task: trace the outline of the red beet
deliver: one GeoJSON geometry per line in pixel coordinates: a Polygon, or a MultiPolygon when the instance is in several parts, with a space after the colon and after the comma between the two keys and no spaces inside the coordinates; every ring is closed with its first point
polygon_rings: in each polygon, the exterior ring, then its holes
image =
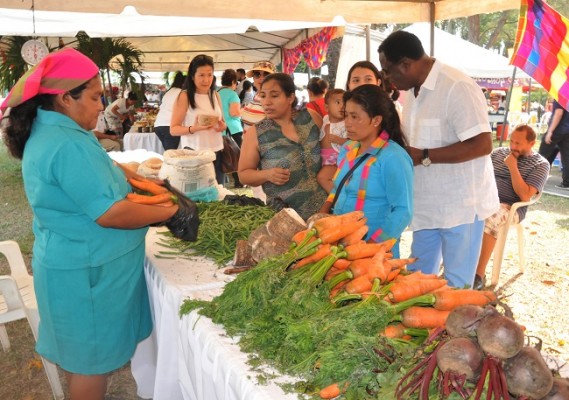
{"type": "Polygon", "coordinates": [[[474,305],[464,305],[456,308],[448,315],[445,326],[447,331],[451,337],[464,337],[475,336],[475,331],[480,323],[482,315],[484,311],[482,307],[474,305]]]}
{"type": "Polygon", "coordinates": [[[438,367],[444,372],[451,371],[459,375],[465,375],[467,380],[471,380],[477,377],[481,368],[483,358],[483,354],[480,348],[474,340],[464,337],[459,338],[452,338],[441,346],[436,355],[438,367]]]}
{"type": "Polygon", "coordinates": [[[521,349],[516,356],[509,359],[504,362],[504,370],[509,393],[519,396],[525,396],[534,399],[540,399],[547,395],[551,390],[553,386],[553,376],[547,365],[538,350],[533,347],[526,346],[521,349]]]}
{"type": "Polygon", "coordinates": [[[492,355],[501,359],[507,359],[513,357],[520,351],[524,344],[524,335],[522,329],[516,322],[509,318],[498,313],[493,313],[483,318],[476,331],[479,345],[485,353],[492,355]]]}
{"type": "Polygon", "coordinates": [[[556,377],[553,381],[553,386],[551,390],[542,400],[569,400],[569,380],[562,378],[556,377]]]}

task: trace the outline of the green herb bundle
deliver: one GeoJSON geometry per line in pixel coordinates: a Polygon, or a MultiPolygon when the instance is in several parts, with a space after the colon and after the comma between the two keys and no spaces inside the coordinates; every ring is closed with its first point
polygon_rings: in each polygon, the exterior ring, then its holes
{"type": "Polygon", "coordinates": [[[196,308],[200,308],[200,313],[223,325],[227,333],[232,336],[239,336],[241,349],[251,354],[251,359],[263,362],[274,367],[282,373],[294,376],[305,382],[293,388],[308,395],[316,395],[318,389],[335,382],[349,382],[344,398],[363,399],[374,398],[373,393],[379,391],[378,373],[387,369],[390,359],[395,357],[395,352],[379,334],[389,322],[390,316],[385,305],[380,302],[377,296],[372,296],[362,301],[337,308],[329,300],[329,288],[320,281],[315,281],[321,266],[317,263],[298,270],[286,271],[290,264],[302,254],[306,254],[306,248],[300,248],[277,257],[262,261],[256,268],[240,274],[237,279],[227,284],[222,294],[209,302],[188,300],[182,305],[181,314],[187,313],[196,308]]]}
{"type": "Polygon", "coordinates": [[[220,202],[210,202],[206,203],[197,203],[199,212],[200,223],[197,241],[189,242],[174,237],[167,231],[158,233],[164,235],[157,244],[170,249],[156,253],[157,258],[174,258],[178,257],[187,259],[197,255],[204,256],[212,259],[218,266],[223,266],[233,258],[236,246],[237,240],[247,240],[252,231],[269,220],[275,215],[275,211],[268,207],[260,206],[247,206],[231,205],[220,202]]]}

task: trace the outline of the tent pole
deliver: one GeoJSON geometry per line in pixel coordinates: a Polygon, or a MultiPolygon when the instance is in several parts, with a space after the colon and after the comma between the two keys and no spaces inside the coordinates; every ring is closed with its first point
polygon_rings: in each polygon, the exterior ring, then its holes
{"type": "Polygon", "coordinates": [[[370,61],[371,57],[371,42],[370,25],[366,25],[365,27],[366,43],[366,60],[369,61],[370,61]]]}
{"type": "Polygon", "coordinates": [[[506,98],[506,104],[503,123],[502,128],[502,130],[500,134],[500,141],[499,146],[502,147],[502,145],[507,127],[508,127],[507,122],[507,118],[508,118],[511,95],[513,89],[517,67],[514,67],[512,75],[512,77],[509,89],[506,98]]]}
{"type": "Polygon", "coordinates": [[[435,34],[435,3],[434,1],[429,4],[430,8],[429,10],[430,24],[430,56],[432,57],[434,56],[435,34]]]}

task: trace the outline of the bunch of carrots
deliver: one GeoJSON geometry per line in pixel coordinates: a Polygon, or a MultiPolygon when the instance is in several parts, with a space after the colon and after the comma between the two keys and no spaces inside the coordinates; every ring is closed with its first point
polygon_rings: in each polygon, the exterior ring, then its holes
{"type": "Polygon", "coordinates": [[[128,181],[135,190],[137,192],[129,193],[127,194],[126,199],[129,201],[140,204],[168,207],[173,206],[177,201],[177,196],[164,187],[146,178],[136,176],[128,179],[128,181]]]}
{"type": "MultiPolygon", "coordinates": [[[[419,271],[409,272],[406,267],[417,260],[413,258],[403,259],[393,259],[390,250],[396,241],[392,239],[379,243],[368,243],[363,240],[368,230],[362,211],[356,211],[343,215],[326,217],[316,221],[311,228],[297,233],[293,238],[292,248],[311,243],[313,248],[309,255],[299,260],[292,266],[292,270],[308,270],[313,284],[319,284],[324,280],[330,291],[330,297],[333,304],[338,307],[367,299],[371,296],[375,296],[386,306],[392,321],[380,335],[390,339],[407,341],[413,343],[422,343],[434,329],[443,328],[450,312],[458,306],[469,304],[483,306],[496,301],[495,292],[452,288],[447,285],[447,281],[434,274],[425,274],[419,271]]],[[[347,386],[336,382],[320,392],[320,398],[332,398],[344,391],[347,386]]]]}

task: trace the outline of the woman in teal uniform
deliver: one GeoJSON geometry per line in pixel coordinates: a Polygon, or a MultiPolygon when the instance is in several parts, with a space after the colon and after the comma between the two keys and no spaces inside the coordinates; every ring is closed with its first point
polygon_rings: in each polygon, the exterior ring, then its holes
{"type": "Polygon", "coordinates": [[[148,225],[168,220],[178,212],[178,206],[164,207],[141,205],[124,200],[131,188],[127,182],[128,172],[113,163],[91,132],[103,107],[101,101],[102,89],[98,68],[90,59],[73,49],[65,49],[50,54],[20,79],[0,108],[5,115],[2,122],[3,139],[12,155],[22,160],[22,170],[25,190],[34,215],[33,230],[35,237],[32,262],[34,281],[40,316],[39,334],[36,349],[43,357],[59,365],[66,373],[71,399],[103,399],[106,391],[106,374],[125,365],[133,355],[138,342],[149,336],[152,325],[143,268],[145,250],[144,241],[148,225]]]}

